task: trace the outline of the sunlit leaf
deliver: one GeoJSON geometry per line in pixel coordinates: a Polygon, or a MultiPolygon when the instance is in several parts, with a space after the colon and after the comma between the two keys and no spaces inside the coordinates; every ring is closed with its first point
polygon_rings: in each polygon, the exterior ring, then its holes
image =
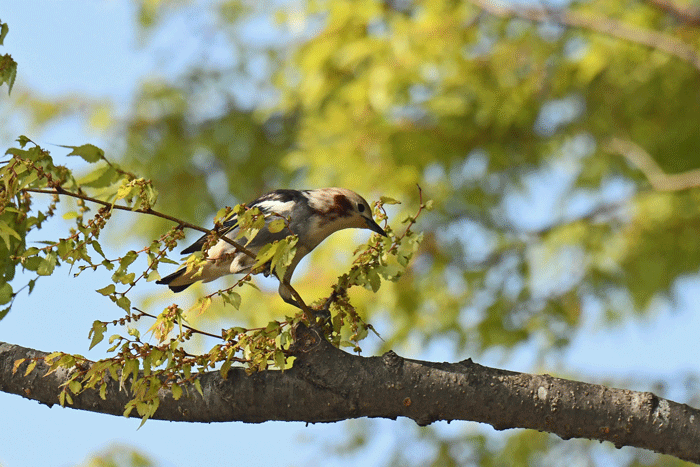
{"type": "Polygon", "coordinates": [[[67,156],[78,156],[87,162],[92,163],[98,162],[100,160],[104,159],[104,151],[101,149],[91,144],[86,144],[79,146],[61,146],[63,147],[73,149],[67,156]]]}

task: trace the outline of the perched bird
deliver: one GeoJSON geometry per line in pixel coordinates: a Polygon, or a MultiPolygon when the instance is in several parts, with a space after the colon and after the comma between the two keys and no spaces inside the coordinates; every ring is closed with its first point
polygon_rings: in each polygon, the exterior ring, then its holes
{"type": "MultiPolygon", "coordinates": [[[[385,231],[373,220],[371,210],[366,200],[351,190],[340,188],[323,188],[303,191],[287,189],[275,190],[260,197],[247,205],[250,209],[256,207],[266,216],[266,224],[246,247],[252,253],[257,254],[263,246],[285,238],[292,233],[298,236],[295,255],[285,274],[284,280],[289,281],[300,260],[334,232],[349,228],[368,229],[386,237],[385,231]],[[267,228],[270,222],[276,218],[273,213],[289,219],[289,226],[279,232],[271,233],[267,228]]],[[[227,274],[249,273],[256,260],[237,250],[229,243],[221,239],[207,250],[207,258],[200,275],[195,278],[193,272],[187,273],[184,267],[156,282],[158,284],[167,284],[172,291],[180,292],[196,281],[209,282],[227,274]]],[[[225,236],[234,240],[238,233],[237,219],[233,217],[222,224],[227,230],[225,236]]],[[[182,254],[190,254],[201,250],[207,242],[208,235],[204,235],[194,243],[182,251],[182,254]]],[[[280,281],[279,294],[288,303],[298,306],[287,287],[280,281]]],[[[235,241],[244,246],[247,239],[243,237],[235,241]]]]}

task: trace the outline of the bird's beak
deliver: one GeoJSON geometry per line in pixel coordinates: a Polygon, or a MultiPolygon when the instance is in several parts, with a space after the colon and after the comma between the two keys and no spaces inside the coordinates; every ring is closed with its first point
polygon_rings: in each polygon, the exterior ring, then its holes
{"type": "Polygon", "coordinates": [[[366,222],[367,228],[381,235],[386,237],[387,235],[386,233],[373,219],[369,218],[364,218],[365,222],[366,222]]]}

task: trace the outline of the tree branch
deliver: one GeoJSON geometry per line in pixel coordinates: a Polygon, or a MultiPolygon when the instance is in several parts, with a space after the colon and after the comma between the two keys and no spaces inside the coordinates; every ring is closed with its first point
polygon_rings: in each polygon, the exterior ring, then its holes
{"type": "Polygon", "coordinates": [[[700,26],[700,9],[692,5],[684,6],[668,0],[649,0],[650,3],[674,16],[679,22],[694,26],[700,26]]]}
{"type": "Polygon", "coordinates": [[[643,173],[655,190],[660,191],[679,191],[700,186],[700,169],[692,170],[677,174],[667,174],[662,170],[654,159],[642,148],[633,142],[616,138],[612,138],[606,143],[605,147],[608,151],[620,154],[627,159],[643,173]]]}
{"type": "Polygon", "coordinates": [[[687,62],[700,71],[700,53],[690,45],[673,37],[652,30],[630,26],[624,22],[601,16],[596,17],[582,14],[574,11],[511,7],[488,0],[468,0],[473,4],[490,14],[504,18],[521,18],[540,23],[550,22],[585,29],[604,34],[665,52],[687,62]]]}
{"type": "MultiPolygon", "coordinates": [[[[212,233],[212,230],[204,228],[150,208],[142,209],[143,208],[136,209],[111,203],[81,194],[68,191],[60,187],[54,187],[54,189],[41,189],[25,188],[21,191],[44,194],[64,195],[90,202],[114,209],[147,214],[169,220],[182,226],[208,234],[212,233]]],[[[241,245],[235,242],[224,235],[219,237],[234,247],[238,251],[243,253],[255,259],[256,255],[241,245]]]]}
{"type": "MultiPolygon", "coordinates": [[[[633,446],[671,455],[692,462],[700,462],[700,411],[686,405],[660,398],[651,393],[609,388],[599,385],[556,378],[548,375],[533,375],[484,367],[468,360],[457,363],[437,363],[405,359],[390,351],[380,357],[359,357],[337,350],[311,329],[300,326],[292,351],[297,358],[292,369],[284,371],[264,371],[248,376],[242,368],[232,368],[224,380],[217,371],[206,373],[199,377],[205,398],[193,389],[176,402],[166,390],[160,393],[161,403],[153,418],[174,421],[207,422],[239,421],[257,423],[272,420],[316,422],[332,422],[357,417],[410,418],[421,426],[440,420],[466,420],[492,424],[496,429],[527,428],[553,433],[565,439],[577,437],[612,442],[618,447],[633,446]]],[[[34,371],[24,377],[26,361],[13,376],[12,368],[16,359],[43,357],[46,353],[9,344],[0,344],[0,391],[17,394],[50,406],[56,402],[60,386],[70,377],[69,372],[60,370],[44,377],[47,367],[41,361],[34,371]]],[[[73,398],[73,408],[120,416],[130,396],[116,381],[109,380],[106,400],[101,399],[97,391],[87,390],[73,398]]]]}
{"type": "MultiPolygon", "coordinates": [[[[162,218],[174,222],[181,226],[200,231],[206,234],[211,234],[213,231],[185,221],[161,212],[148,208],[133,209],[127,206],[123,206],[101,200],[85,195],[68,191],[59,186],[50,190],[44,189],[25,188],[21,191],[44,194],[63,195],[87,201],[113,209],[142,213],[162,218]]],[[[305,317],[309,323],[313,322],[314,314],[306,304],[297,291],[291,285],[288,280],[278,279],[287,287],[303,312],[305,317]]],[[[230,244],[238,251],[256,260],[256,254],[229,238],[225,235],[221,235],[219,238],[230,244]]]]}

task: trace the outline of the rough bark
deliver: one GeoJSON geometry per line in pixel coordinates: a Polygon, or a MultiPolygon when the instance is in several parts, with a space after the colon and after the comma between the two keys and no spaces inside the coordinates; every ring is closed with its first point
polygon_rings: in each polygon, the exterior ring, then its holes
{"type": "MultiPolygon", "coordinates": [[[[232,368],[224,380],[217,371],[201,375],[202,397],[193,389],[176,402],[168,392],[163,392],[160,406],[152,418],[173,421],[206,422],[240,421],[254,423],[272,420],[319,422],[330,422],[359,417],[410,418],[421,426],[440,420],[465,420],[489,423],[497,429],[528,428],[553,433],[564,439],[585,438],[611,442],[618,446],[636,446],[700,464],[700,410],[658,397],[650,392],[638,392],[567,380],[546,375],[532,375],[485,367],[468,360],[456,363],[437,363],[405,359],[390,351],[380,357],[361,357],[348,354],[332,347],[313,330],[299,329],[294,350],[297,357],[292,370],[259,372],[248,377],[242,369],[232,368]]],[[[0,342],[0,391],[17,394],[50,406],[57,402],[59,387],[68,377],[68,371],[58,371],[44,378],[47,366],[40,364],[28,376],[24,376],[25,362],[13,376],[12,369],[15,359],[44,356],[43,352],[0,342]]],[[[129,395],[112,380],[107,391],[107,400],[102,400],[96,391],[86,391],[74,397],[73,408],[121,416],[129,395]]]]}

